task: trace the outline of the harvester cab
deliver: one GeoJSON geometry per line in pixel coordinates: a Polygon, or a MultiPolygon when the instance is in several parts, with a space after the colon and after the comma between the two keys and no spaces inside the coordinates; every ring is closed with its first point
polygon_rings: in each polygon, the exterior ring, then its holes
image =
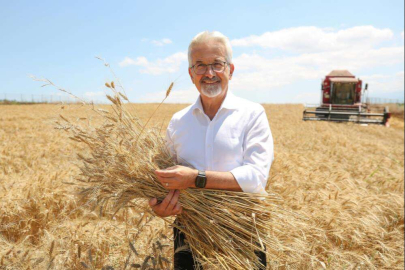
{"type": "Polygon", "coordinates": [[[351,122],[363,124],[380,124],[388,126],[390,115],[387,106],[381,112],[371,112],[370,105],[363,101],[367,92],[368,84],[366,84],[364,89],[362,89],[362,81],[346,70],[334,70],[326,76],[322,82],[321,91],[321,105],[306,105],[303,114],[303,120],[325,121],[344,122],[351,122]]]}

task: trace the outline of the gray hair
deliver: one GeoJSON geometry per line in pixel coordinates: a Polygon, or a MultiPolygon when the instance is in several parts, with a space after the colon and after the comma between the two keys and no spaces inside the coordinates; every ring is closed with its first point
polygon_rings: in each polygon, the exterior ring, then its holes
{"type": "Polygon", "coordinates": [[[192,59],[191,55],[192,49],[195,45],[203,43],[209,40],[213,40],[217,41],[221,43],[225,46],[226,52],[226,60],[229,64],[232,63],[232,50],[231,45],[229,40],[226,36],[221,33],[217,31],[210,32],[208,31],[203,31],[195,36],[190,43],[189,47],[188,48],[188,56],[189,66],[191,67],[192,63],[192,59]]]}

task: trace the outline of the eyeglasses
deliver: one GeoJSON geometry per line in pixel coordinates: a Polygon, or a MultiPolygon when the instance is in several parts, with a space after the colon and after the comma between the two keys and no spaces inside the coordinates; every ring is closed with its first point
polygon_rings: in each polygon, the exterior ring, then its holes
{"type": "Polygon", "coordinates": [[[202,75],[206,73],[208,66],[211,66],[213,71],[219,73],[220,73],[224,72],[227,62],[223,61],[225,62],[217,62],[210,64],[204,64],[200,63],[196,64],[191,67],[197,75],[202,75]]]}

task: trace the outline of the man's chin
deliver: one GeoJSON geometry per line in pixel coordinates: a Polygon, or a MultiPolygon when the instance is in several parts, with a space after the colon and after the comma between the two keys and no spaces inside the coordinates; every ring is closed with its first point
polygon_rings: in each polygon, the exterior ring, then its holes
{"type": "Polygon", "coordinates": [[[212,98],[216,97],[220,95],[222,91],[222,89],[217,90],[217,89],[210,90],[206,89],[201,89],[201,94],[203,94],[205,96],[212,98]]]}
{"type": "Polygon", "coordinates": [[[208,84],[203,84],[201,88],[201,93],[206,96],[212,98],[216,97],[221,94],[222,90],[222,89],[221,85],[217,85],[213,84],[212,85],[208,84]]]}

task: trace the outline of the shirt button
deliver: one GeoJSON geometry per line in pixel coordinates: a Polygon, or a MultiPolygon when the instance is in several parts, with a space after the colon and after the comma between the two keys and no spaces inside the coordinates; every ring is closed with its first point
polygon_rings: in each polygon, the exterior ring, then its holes
{"type": "Polygon", "coordinates": [[[208,144],[207,147],[210,148],[211,146],[212,145],[208,144]]]}

